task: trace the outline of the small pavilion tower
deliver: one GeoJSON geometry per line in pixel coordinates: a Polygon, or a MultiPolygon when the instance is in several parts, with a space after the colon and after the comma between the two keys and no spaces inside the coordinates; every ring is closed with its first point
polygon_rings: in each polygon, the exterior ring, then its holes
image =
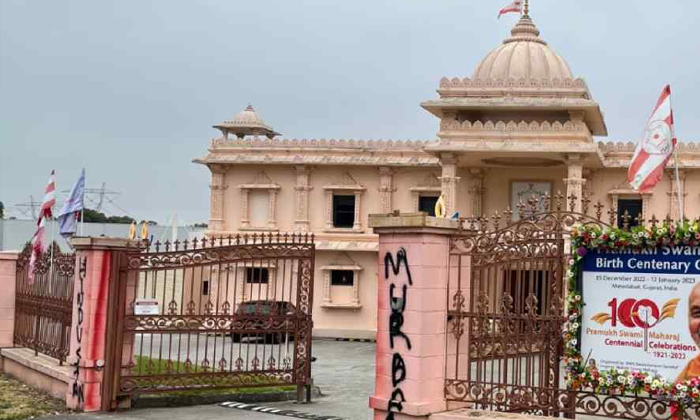
{"type": "Polygon", "coordinates": [[[281,134],[274,131],[272,127],[266,124],[254,109],[252,105],[248,105],[245,109],[234,116],[231,120],[227,120],[212,127],[218,129],[222,132],[225,139],[229,139],[229,134],[233,134],[239,138],[243,138],[249,135],[256,136],[263,135],[271,139],[281,134]]]}

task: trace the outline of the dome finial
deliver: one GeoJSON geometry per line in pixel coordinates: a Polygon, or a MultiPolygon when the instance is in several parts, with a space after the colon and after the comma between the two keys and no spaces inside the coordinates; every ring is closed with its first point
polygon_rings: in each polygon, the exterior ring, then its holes
{"type": "Polygon", "coordinates": [[[524,0],[524,15],[525,17],[529,17],[529,0],[524,0]]]}

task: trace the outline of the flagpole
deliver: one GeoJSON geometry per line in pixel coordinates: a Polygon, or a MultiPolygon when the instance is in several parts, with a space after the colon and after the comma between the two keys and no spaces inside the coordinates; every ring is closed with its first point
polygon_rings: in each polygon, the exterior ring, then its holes
{"type": "MultiPolygon", "coordinates": [[[[675,134],[675,120],[673,120],[671,126],[672,143],[674,150],[674,158],[675,174],[679,208],[679,215],[680,217],[679,222],[683,224],[684,218],[683,199],[680,180],[679,171],[679,165],[677,141],[675,134]]],[[[671,110],[671,115],[673,116],[672,96],[670,93],[669,98],[669,102],[671,110]]],[[[669,89],[670,92],[670,86],[669,89]]]]}
{"type": "MultiPolygon", "coordinates": [[[[85,207],[84,198],[84,193],[83,191],[82,198],[81,212],[80,223],[80,236],[84,236],[84,205],[85,207]]],[[[86,168],[85,167],[83,170],[85,175],[84,178],[84,184],[83,188],[85,189],[87,184],[86,180],[87,180],[86,172],[87,173],[86,168]]]]}
{"type": "Polygon", "coordinates": [[[51,283],[53,279],[53,274],[54,252],[54,245],[53,247],[54,242],[55,226],[54,220],[51,220],[51,238],[49,246],[50,246],[50,274],[49,279],[51,283]]]}

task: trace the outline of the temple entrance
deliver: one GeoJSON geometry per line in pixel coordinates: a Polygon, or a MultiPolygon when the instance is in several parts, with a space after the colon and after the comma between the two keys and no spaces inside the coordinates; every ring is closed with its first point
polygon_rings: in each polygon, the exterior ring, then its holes
{"type": "MultiPolygon", "coordinates": [[[[450,270],[448,313],[448,329],[452,334],[456,358],[447,368],[446,391],[448,401],[472,401],[480,408],[500,411],[532,413],[555,416],[572,409],[567,392],[561,390],[560,359],[563,347],[561,332],[566,321],[564,310],[565,278],[567,263],[566,239],[571,226],[583,217],[562,210],[563,204],[555,212],[537,213],[538,203],[530,203],[529,209],[524,207],[519,221],[501,228],[496,220],[478,219],[466,220],[462,231],[451,239],[451,266],[461,268],[450,270]]],[[[506,213],[505,217],[510,221],[512,213],[506,213]]]]}
{"type": "Polygon", "coordinates": [[[116,378],[113,393],[113,409],[120,398],[139,394],[199,389],[297,386],[298,400],[310,397],[311,375],[311,321],[315,248],[312,235],[275,235],[249,235],[179,243],[151,244],[150,248],[128,253],[119,275],[117,334],[113,342],[116,378]]]}

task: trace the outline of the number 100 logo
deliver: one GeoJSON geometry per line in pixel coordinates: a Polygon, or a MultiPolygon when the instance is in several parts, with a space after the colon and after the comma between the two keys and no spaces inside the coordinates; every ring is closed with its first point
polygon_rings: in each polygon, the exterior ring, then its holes
{"type": "Polygon", "coordinates": [[[631,298],[620,301],[615,297],[606,304],[611,309],[607,312],[601,312],[590,318],[602,326],[609,322],[613,328],[619,325],[629,328],[633,328],[650,329],[665,320],[674,318],[680,299],[673,299],[667,302],[659,309],[656,303],[649,299],[643,299],[639,300],[631,298]]]}

